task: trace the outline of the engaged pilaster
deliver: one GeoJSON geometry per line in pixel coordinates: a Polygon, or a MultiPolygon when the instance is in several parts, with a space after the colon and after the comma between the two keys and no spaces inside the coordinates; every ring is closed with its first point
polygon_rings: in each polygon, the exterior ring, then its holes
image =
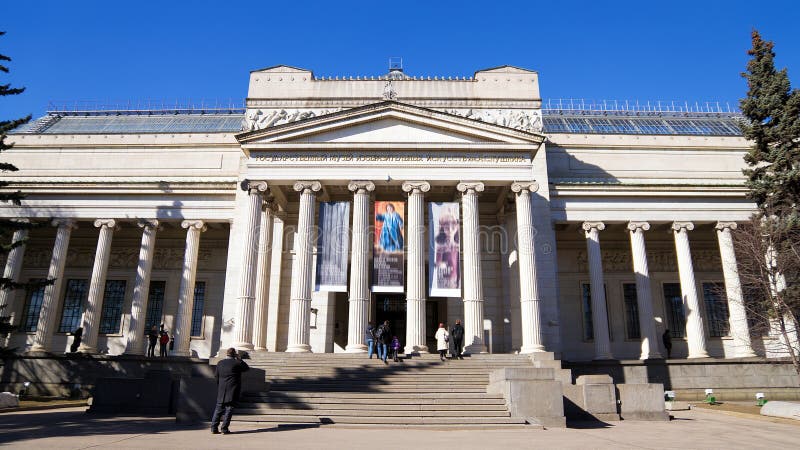
{"type": "Polygon", "coordinates": [[[752,347],[746,311],[737,264],[732,233],[737,227],[736,222],[718,222],[715,227],[717,233],[729,312],[730,333],[733,339],[736,357],[755,357],[756,354],[752,347]]]}
{"type": "Polygon", "coordinates": [[[291,289],[288,342],[286,352],[309,352],[310,312],[312,282],[311,278],[312,270],[313,234],[316,191],[320,192],[322,185],[317,181],[298,181],[293,186],[294,190],[300,193],[300,199],[295,256],[293,263],[291,289]]]}
{"type": "Polygon", "coordinates": [[[96,219],[93,225],[100,229],[88,295],[87,305],[83,315],[83,340],[79,348],[81,353],[96,353],[99,326],[104,298],[107,273],[113,233],[117,226],[115,219],[96,219]]]}
{"type": "Polygon", "coordinates": [[[175,339],[175,347],[172,353],[177,356],[191,356],[190,346],[191,334],[191,323],[194,301],[194,294],[199,246],[200,234],[208,229],[203,220],[184,220],[180,225],[187,230],[185,250],[180,287],[178,297],[178,309],[174,333],[175,339]]]}
{"type": "Polygon", "coordinates": [[[348,343],[346,347],[346,353],[362,353],[367,351],[365,333],[368,320],[370,295],[368,278],[369,264],[370,242],[369,224],[370,194],[376,188],[372,181],[353,181],[348,184],[348,188],[354,195],[353,207],[352,244],[351,262],[348,330],[348,343]]]}
{"type": "Polygon", "coordinates": [[[402,186],[403,191],[407,193],[409,198],[408,207],[407,262],[407,325],[405,354],[427,353],[428,349],[426,345],[426,322],[425,267],[424,255],[425,251],[424,200],[424,193],[430,191],[430,183],[423,181],[406,181],[402,186]]]}
{"type": "Polygon", "coordinates": [[[704,358],[709,356],[706,349],[706,344],[704,326],[701,314],[694,273],[688,237],[688,231],[695,229],[692,222],[673,222],[672,227],[675,241],[678,264],[680,283],[684,306],[686,310],[686,329],[689,353],[687,358],[704,358]]]}
{"type": "Polygon", "coordinates": [[[614,359],[610,349],[610,343],[607,312],[601,249],[599,241],[599,232],[605,229],[604,222],[585,222],[581,225],[586,237],[588,262],[589,266],[592,316],[592,323],[594,332],[595,352],[595,360],[614,359]]]}
{"type": "Polygon", "coordinates": [[[519,259],[520,301],[521,313],[522,345],[520,353],[531,353],[544,351],[541,312],[541,301],[538,288],[538,278],[536,268],[535,241],[535,230],[533,226],[533,211],[531,201],[531,193],[536,192],[539,187],[538,183],[532,182],[516,182],[511,185],[511,190],[516,194],[517,244],[519,259]]]}
{"type": "Polygon", "coordinates": [[[261,181],[246,181],[242,183],[242,188],[248,192],[248,211],[242,251],[241,274],[239,289],[239,299],[236,329],[236,341],[234,345],[237,349],[251,350],[255,347],[252,342],[253,330],[256,275],[258,255],[258,245],[260,238],[260,218],[262,207],[262,194],[268,190],[268,183],[261,181]]]}
{"type": "Polygon", "coordinates": [[[633,259],[633,267],[636,283],[637,306],[638,310],[640,333],[642,341],[640,359],[644,360],[654,358],[662,358],[659,350],[652,303],[650,278],[644,236],[644,231],[650,230],[650,224],[646,222],[629,222],[627,226],[630,236],[633,259]]]}
{"type": "Polygon", "coordinates": [[[486,353],[486,348],[483,339],[484,299],[482,281],[482,271],[480,245],[479,222],[478,194],[484,191],[484,183],[477,181],[461,182],[457,185],[457,190],[462,193],[464,266],[464,322],[465,334],[464,343],[464,353],[486,353]]]}
{"type": "Polygon", "coordinates": [[[256,350],[266,351],[268,311],[270,281],[272,237],[273,211],[273,199],[270,195],[264,198],[260,219],[258,253],[258,260],[256,274],[255,299],[253,331],[253,343],[256,350]]]}
{"type": "Polygon", "coordinates": [[[56,315],[59,309],[59,303],[58,299],[63,283],[63,275],[71,233],[77,226],[73,219],[58,219],[53,221],[53,225],[58,227],[51,260],[48,271],[47,279],[54,280],[53,284],[46,286],[44,294],[38,324],[30,352],[44,352],[49,351],[49,346],[54,330],[56,315]]]}
{"type": "Polygon", "coordinates": [[[129,324],[128,341],[125,354],[142,355],[145,351],[144,329],[152,268],[156,236],[159,226],[159,221],[155,219],[141,220],[138,224],[143,230],[137,267],[137,272],[131,306],[131,319],[129,324]]]}

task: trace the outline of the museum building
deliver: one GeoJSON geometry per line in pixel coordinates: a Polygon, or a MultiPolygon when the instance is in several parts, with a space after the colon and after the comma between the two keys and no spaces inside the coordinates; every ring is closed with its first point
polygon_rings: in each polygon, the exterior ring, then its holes
{"type": "Polygon", "coordinates": [[[55,284],[30,290],[0,291],[0,300],[19,328],[7,341],[22,351],[64,353],[78,327],[84,328],[80,352],[144,355],[148,331],[163,325],[175,339],[172,355],[210,358],[226,347],[274,352],[366,352],[366,324],[389,321],[407,353],[434,351],[437,324],[463,322],[467,353],[553,352],[564,360],[666,358],[661,335],[670,330],[673,358],[776,356],[774,336],[751,334],[730,231],[756,211],[744,188],[743,157],[749,146],[737,126],[738,114],[673,105],[542,103],[537,72],[509,66],[480,70],[471,77],[413,77],[396,68],[378,77],[315,77],[312,71],[279,65],[251,72],[245,108],[168,107],[59,108],[17,130],[8,139],[16,144],[2,158],[20,169],[1,176],[26,195],[22,206],[2,205],[2,217],[51,224],[14,234],[29,241],[8,255],[3,276],[21,281],[54,278],[55,284]]]}

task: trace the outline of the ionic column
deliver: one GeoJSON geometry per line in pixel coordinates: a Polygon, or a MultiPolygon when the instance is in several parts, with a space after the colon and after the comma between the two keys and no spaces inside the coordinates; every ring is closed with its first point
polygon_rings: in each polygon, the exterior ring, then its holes
{"type": "Polygon", "coordinates": [[[256,274],[258,255],[258,244],[260,240],[259,231],[262,200],[262,193],[267,191],[268,187],[266,182],[260,181],[246,181],[241,185],[248,193],[248,210],[247,219],[242,250],[241,273],[239,288],[239,300],[237,317],[236,332],[234,347],[244,350],[251,350],[255,347],[252,342],[254,313],[256,274]]]}
{"type": "Polygon", "coordinates": [[[260,217],[260,227],[258,253],[258,259],[255,292],[255,309],[254,313],[255,319],[253,325],[253,343],[256,350],[266,351],[268,310],[270,281],[270,273],[272,256],[271,252],[272,244],[272,226],[273,220],[272,201],[272,197],[265,197],[262,209],[263,211],[260,217]]]}
{"type": "Polygon", "coordinates": [[[686,310],[686,329],[689,353],[687,358],[704,358],[709,356],[706,350],[705,333],[696,286],[687,231],[693,230],[694,226],[692,222],[673,222],[672,227],[674,234],[683,304],[686,310]]]}
{"type": "Polygon", "coordinates": [[[460,182],[457,186],[458,191],[462,192],[464,267],[464,322],[465,334],[464,343],[464,353],[486,353],[486,347],[483,340],[484,294],[483,295],[479,224],[478,193],[484,191],[484,184],[480,182],[460,182]]]}
{"type": "Polygon", "coordinates": [[[191,356],[190,346],[191,332],[191,324],[194,300],[194,293],[199,245],[200,234],[208,229],[203,220],[184,220],[180,225],[187,230],[185,250],[180,287],[178,297],[178,309],[176,317],[174,333],[175,339],[175,347],[172,353],[177,356],[191,356]]]}
{"type": "Polygon", "coordinates": [[[128,340],[125,354],[142,355],[145,349],[144,330],[151,275],[154,257],[155,240],[159,225],[159,221],[155,219],[138,222],[139,227],[143,228],[136,277],[131,306],[131,319],[129,325],[128,340]]]}
{"type": "Polygon", "coordinates": [[[423,181],[409,181],[402,184],[403,191],[408,193],[409,199],[408,206],[407,265],[407,324],[405,353],[427,353],[428,349],[426,345],[426,327],[425,262],[424,193],[430,191],[430,183],[423,181]]]}
{"type": "Polygon", "coordinates": [[[643,233],[651,228],[648,222],[629,222],[627,226],[630,236],[633,260],[633,267],[636,283],[637,304],[639,316],[640,334],[642,338],[640,360],[661,358],[658,345],[658,338],[655,326],[655,321],[652,304],[651,287],[645,242],[643,233]]]}
{"type": "Polygon", "coordinates": [[[753,357],[757,356],[752,346],[743,297],[733,241],[731,231],[737,229],[737,224],[733,222],[717,222],[716,227],[719,246],[729,312],[729,325],[734,344],[736,357],[753,357]]]}
{"type": "Polygon", "coordinates": [[[300,200],[295,255],[293,262],[289,321],[288,342],[286,352],[309,352],[310,312],[312,281],[313,234],[316,191],[321,191],[321,184],[317,181],[299,181],[294,184],[294,190],[301,193],[300,200]]]}
{"type": "Polygon", "coordinates": [[[531,353],[545,351],[541,321],[541,301],[538,290],[538,279],[536,271],[535,241],[535,231],[533,225],[533,212],[531,202],[531,193],[537,191],[539,187],[537,182],[516,182],[511,185],[512,192],[516,193],[517,245],[519,260],[520,301],[521,313],[522,345],[519,353],[531,353]]]}
{"type": "Polygon", "coordinates": [[[350,287],[348,329],[348,343],[346,347],[346,353],[362,353],[367,351],[365,339],[365,333],[368,320],[370,295],[368,275],[369,269],[369,255],[371,248],[369,225],[370,215],[370,193],[376,188],[372,181],[353,181],[348,184],[348,189],[354,194],[353,209],[352,242],[352,249],[350,265],[350,287]]]}
{"type": "Polygon", "coordinates": [[[599,231],[604,230],[605,226],[603,222],[583,222],[582,227],[585,234],[587,246],[587,254],[590,276],[590,282],[592,317],[592,323],[594,332],[595,354],[595,360],[613,359],[610,347],[610,343],[607,313],[601,250],[599,240],[599,231]]]}
{"type": "Polygon", "coordinates": [[[53,284],[46,286],[44,294],[38,324],[30,352],[44,352],[48,351],[59,309],[59,297],[63,283],[63,275],[71,233],[73,229],[77,227],[73,219],[58,219],[53,221],[53,225],[58,227],[51,260],[48,272],[47,279],[54,280],[53,284]]]}
{"type": "Polygon", "coordinates": [[[82,314],[83,339],[78,350],[83,353],[96,353],[99,326],[104,298],[107,273],[113,233],[117,226],[115,219],[96,219],[93,226],[100,228],[99,235],[90,283],[86,308],[82,314]]]}
{"type": "MultiPolygon", "coordinates": [[[[3,278],[15,283],[19,282],[19,280],[26,244],[22,243],[8,252],[6,263],[3,274],[3,278]]],[[[0,289],[0,314],[11,317],[10,324],[14,325],[15,321],[13,304],[11,306],[11,301],[14,291],[13,289],[0,289]]],[[[28,229],[18,229],[13,234],[11,242],[14,243],[22,241],[27,238],[28,233],[28,229]]],[[[2,343],[6,336],[0,335],[0,343],[2,343]]],[[[22,219],[17,222],[28,223],[27,219],[22,219]]]]}

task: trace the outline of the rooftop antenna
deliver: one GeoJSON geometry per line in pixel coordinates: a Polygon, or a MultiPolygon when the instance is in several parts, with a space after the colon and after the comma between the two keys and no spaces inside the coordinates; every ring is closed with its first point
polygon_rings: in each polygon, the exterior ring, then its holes
{"type": "Polygon", "coordinates": [[[402,57],[395,56],[389,58],[389,69],[390,73],[394,71],[404,72],[403,71],[403,66],[402,57]]]}

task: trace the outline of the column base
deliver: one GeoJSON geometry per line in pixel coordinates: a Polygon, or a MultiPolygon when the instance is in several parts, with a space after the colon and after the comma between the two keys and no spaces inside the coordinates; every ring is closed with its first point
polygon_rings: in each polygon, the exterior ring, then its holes
{"type": "Polygon", "coordinates": [[[653,352],[655,353],[645,354],[641,354],[639,359],[641,360],[660,359],[664,359],[664,357],[658,352],[653,352]]]}
{"type": "Polygon", "coordinates": [[[465,347],[463,353],[468,355],[471,354],[484,354],[488,353],[487,348],[484,344],[480,343],[482,344],[471,344],[465,347]]]}
{"type": "Polygon", "coordinates": [[[533,346],[526,347],[522,347],[520,350],[520,354],[527,354],[534,353],[547,352],[544,346],[542,345],[531,345],[533,346]]]}
{"type": "Polygon", "coordinates": [[[424,354],[428,354],[429,352],[428,347],[426,346],[406,346],[403,351],[406,354],[417,354],[419,355],[424,354]]]}
{"type": "Polygon", "coordinates": [[[85,346],[81,344],[78,349],[78,353],[93,354],[97,354],[98,352],[96,348],[95,347],[85,346]]]}
{"type": "Polygon", "coordinates": [[[710,357],[706,351],[701,351],[703,352],[698,352],[694,354],[691,354],[687,356],[687,359],[691,359],[708,358],[710,357]]]}
{"type": "Polygon", "coordinates": [[[312,350],[310,350],[310,345],[306,344],[294,344],[296,345],[291,345],[284,351],[287,353],[308,353],[312,350]]]}
{"type": "Polygon", "coordinates": [[[238,343],[234,343],[233,347],[237,349],[237,351],[240,350],[250,351],[254,350],[255,346],[251,343],[243,342],[236,342],[238,343]]]}
{"type": "Polygon", "coordinates": [[[25,353],[50,353],[50,351],[45,347],[41,345],[35,344],[25,353]]]}
{"type": "Polygon", "coordinates": [[[367,353],[368,349],[367,345],[363,344],[348,344],[345,349],[345,353],[367,353]]]}
{"type": "Polygon", "coordinates": [[[255,351],[264,352],[268,352],[269,350],[265,347],[261,347],[255,346],[253,350],[255,351]]]}

